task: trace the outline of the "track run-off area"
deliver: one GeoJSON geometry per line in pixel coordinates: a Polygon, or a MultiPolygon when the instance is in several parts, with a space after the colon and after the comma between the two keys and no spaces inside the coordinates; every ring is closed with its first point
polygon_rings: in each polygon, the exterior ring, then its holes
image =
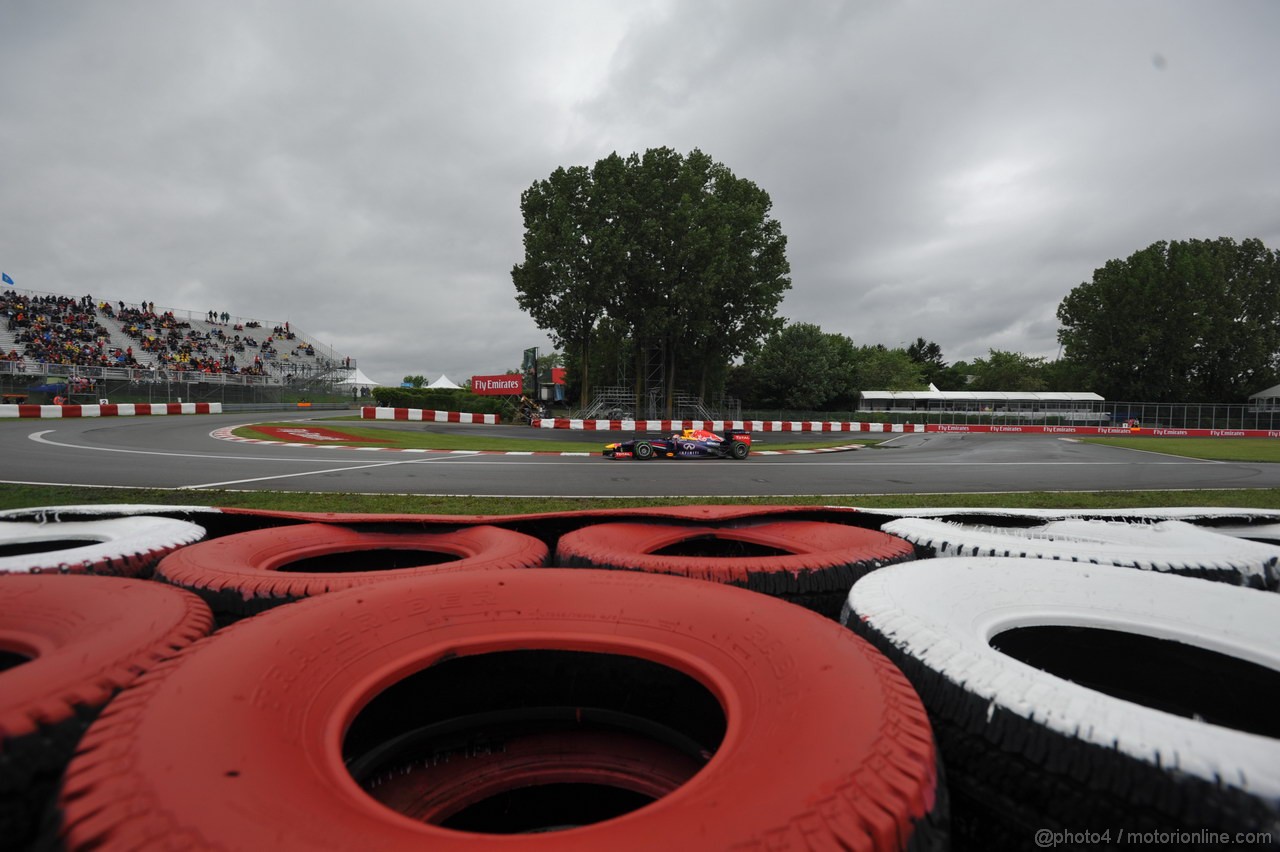
{"type": "Polygon", "coordinates": [[[257,422],[298,421],[322,426],[331,413],[288,411],[207,415],[0,421],[0,482],[11,484],[395,494],[546,497],[771,497],[833,495],[1057,491],[1251,489],[1280,488],[1280,463],[1204,461],[1161,453],[1085,443],[1068,437],[1048,435],[926,433],[897,435],[874,448],[836,452],[769,454],[770,446],[796,437],[758,434],[747,460],[608,460],[598,454],[567,455],[556,452],[557,441],[598,439],[601,446],[621,435],[531,429],[505,425],[387,423],[388,428],[546,440],[546,452],[510,453],[402,450],[226,440],[232,429],[257,422]]]}

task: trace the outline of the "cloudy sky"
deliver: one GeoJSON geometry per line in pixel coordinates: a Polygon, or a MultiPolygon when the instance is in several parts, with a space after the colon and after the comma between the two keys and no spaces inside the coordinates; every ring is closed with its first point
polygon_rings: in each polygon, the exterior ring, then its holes
{"type": "Polygon", "coordinates": [[[772,2],[755,0],[5,0],[0,3],[0,266],[21,288],[284,321],[355,358],[373,379],[392,384],[408,373],[463,378],[518,367],[521,350],[550,342],[517,307],[509,270],[523,259],[519,193],[557,168],[653,148],[700,149],[769,192],[788,242],[793,284],[780,313],[867,344],[935,340],[948,361],[984,357],[991,348],[1055,357],[1058,302],[1101,265],[1164,239],[1256,237],[1280,249],[1280,4],[1271,0],[1047,0],[772,2]]]}

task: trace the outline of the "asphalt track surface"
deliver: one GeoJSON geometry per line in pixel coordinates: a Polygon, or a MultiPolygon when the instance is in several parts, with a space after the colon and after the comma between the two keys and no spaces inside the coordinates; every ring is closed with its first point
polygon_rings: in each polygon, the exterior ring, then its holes
{"type": "Polygon", "coordinates": [[[836,453],[761,455],[773,436],[759,433],[748,460],[608,460],[599,455],[561,456],[554,451],[565,440],[609,441],[608,434],[498,426],[385,422],[386,427],[444,432],[475,431],[546,440],[547,453],[521,454],[386,451],[332,447],[278,446],[222,440],[212,436],[217,429],[259,422],[320,419],[332,414],[291,411],[240,414],[0,421],[0,482],[25,484],[439,495],[586,497],[706,497],[1048,491],[1280,488],[1280,464],[1206,461],[1149,452],[1088,444],[1053,436],[923,434],[902,435],[880,448],[836,453]]]}

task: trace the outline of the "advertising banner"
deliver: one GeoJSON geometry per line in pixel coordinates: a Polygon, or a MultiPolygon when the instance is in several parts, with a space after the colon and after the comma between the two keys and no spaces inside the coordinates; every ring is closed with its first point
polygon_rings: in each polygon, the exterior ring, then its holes
{"type": "Polygon", "coordinates": [[[515,373],[506,375],[472,376],[471,391],[478,395],[519,395],[523,393],[523,377],[515,373]]]}

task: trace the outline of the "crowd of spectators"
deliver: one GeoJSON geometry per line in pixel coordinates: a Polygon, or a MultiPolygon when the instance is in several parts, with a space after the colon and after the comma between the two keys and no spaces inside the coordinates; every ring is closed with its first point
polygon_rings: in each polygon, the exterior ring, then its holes
{"type": "Polygon", "coordinates": [[[25,369],[27,363],[97,367],[114,366],[121,362],[122,354],[110,344],[110,333],[98,320],[97,309],[91,295],[78,299],[62,296],[32,296],[14,291],[5,291],[0,296],[0,307],[3,311],[7,329],[22,348],[12,347],[3,359],[16,363],[19,369],[25,369]]]}
{"type": "MultiPolygon", "coordinates": [[[[161,368],[178,372],[192,371],[211,374],[265,375],[263,359],[275,357],[271,336],[261,344],[251,335],[237,333],[246,329],[243,325],[235,324],[231,336],[219,326],[203,332],[192,328],[191,323],[177,318],[172,311],[156,314],[153,304],[138,309],[121,306],[119,317],[126,334],[138,341],[141,349],[153,355],[155,363],[161,368]],[[250,361],[246,354],[249,348],[258,350],[250,361]]],[[[230,314],[208,311],[206,322],[211,325],[229,324],[230,314]]]]}
{"type": "Polygon", "coordinates": [[[262,341],[249,331],[263,328],[259,322],[232,323],[228,311],[208,311],[206,321],[210,330],[199,330],[170,311],[157,312],[155,302],[145,301],[136,306],[95,300],[91,297],[38,296],[7,290],[0,293],[0,310],[17,345],[0,354],[0,360],[14,362],[21,372],[29,363],[94,367],[125,367],[216,374],[265,375],[269,367],[281,373],[291,373],[298,358],[315,358],[315,347],[303,341],[287,348],[283,344],[297,340],[287,322],[274,328],[262,341]],[[110,331],[99,322],[99,317],[112,317],[130,339],[124,347],[113,345],[110,331]],[[138,361],[145,352],[145,363],[138,361]]]}

